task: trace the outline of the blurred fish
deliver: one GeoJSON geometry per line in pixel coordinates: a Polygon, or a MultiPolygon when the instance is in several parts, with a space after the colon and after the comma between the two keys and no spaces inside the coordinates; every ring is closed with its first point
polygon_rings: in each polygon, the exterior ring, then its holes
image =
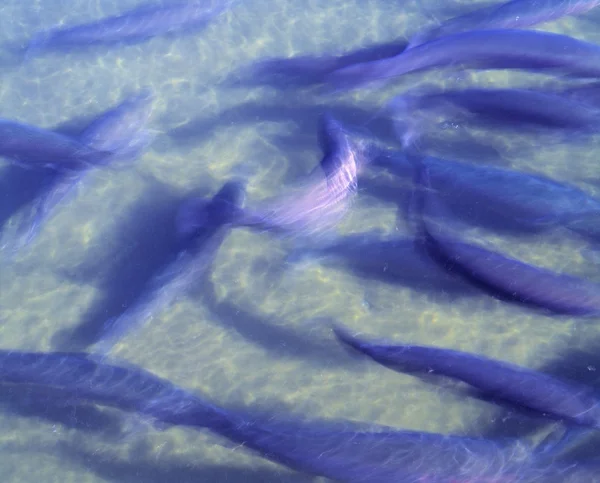
{"type": "Polygon", "coordinates": [[[570,84],[557,90],[563,95],[568,97],[577,102],[586,103],[600,109],[600,82],[585,82],[587,83],[575,84],[570,84]]]}
{"type": "Polygon", "coordinates": [[[348,90],[363,87],[372,82],[382,86],[395,78],[410,73],[436,68],[458,66],[464,69],[522,69],[531,71],[566,75],[574,77],[598,77],[600,73],[600,46],[563,35],[539,31],[506,29],[504,30],[474,30],[450,35],[436,39],[407,50],[399,55],[385,59],[355,65],[336,70],[327,76],[326,81],[335,90],[348,90]]]}
{"type": "Polygon", "coordinates": [[[372,61],[397,55],[404,51],[407,45],[405,40],[391,42],[372,45],[347,53],[339,55],[326,55],[316,56],[306,55],[287,58],[276,58],[260,61],[236,74],[238,79],[232,82],[233,84],[258,85],[268,85],[280,88],[304,86],[322,83],[327,75],[338,69],[359,63],[372,61]]]}
{"type": "MultiPolygon", "coordinates": [[[[591,231],[592,221],[600,219],[600,201],[575,186],[558,182],[544,176],[508,169],[441,159],[433,157],[419,158],[418,163],[427,169],[429,183],[439,199],[467,223],[484,226],[501,231],[536,232],[561,226],[568,228],[591,240],[599,240],[598,231],[591,231]]],[[[403,152],[387,151],[381,150],[379,154],[372,157],[371,165],[385,168],[401,178],[412,179],[417,173],[414,162],[403,152]]],[[[434,211],[428,216],[436,216],[434,211]]]]}
{"type": "Polygon", "coordinates": [[[150,144],[154,139],[156,132],[146,129],[153,112],[155,96],[152,90],[147,87],[142,89],[137,94],[130,96],[114,108],[102,114],[86,128],[78,139],[88,146],[101,151],[108,151],[114,153],[113,159],[125,160],[136,159],[150,144]]]}
{"type": "Polygon", "coordinates": [[[349,135],[339,122],[329,115],[324,115],[321,119],[319,129],[319,142],[324,154],[319,167],[312,172],[308,181],[285,195],[263,203],[262,207],[252,211],[248,210],[237,221],[238,225],[251,227],[263,231],[273,231],[287,234],[291,233],[305,235],[310,235],[325,231],[333,226],[344,216],[357,192],[357,176],[366,164],[366,159],[362,143],[351,140],[349,135]]]}
{"type": "Polygon", "coordinates": [[[234,411],[224,409],[151,373],[133,365],[122,367],[89,359],[83,353],[37,353],[1,350],[0,355],[0,385],[32,385],[52,388],[70,395],[74,401],[113,407],[144,416],[161,425],[176,425],[209,430],[239,446],[253,451],[265,458],[298,471],[339,481],[358,483],[409,483],[417,481],[447,483],[455,481],[504,482],[535,482],[540,478],[549,483],[565,482],[553,477],[585,473],[581,467],[561,466],[546,458],[538,464],[532,449],[527,443],[511,440],[499,441],[422,432],[397,430],[387,427],[367,426],[348,421],[312,421],[259,414],[254,410],[234,411]]]}
{"type": "MultiPolygon", "coordinates": [[[[144,89],[138,93],[129,97],[115,107],[103,113],[83,130],[78,140],[84,145],[102,152],[111,152],[111,164],[120,161],[130,161],[136,159],[151,142],[154,134],[146,128],[152,113],[154,97],[149,89],[144,89]]],[[[54,172],[42,193],[33,203],[27,215],[21,220],[16,233],[17,241],[11,250],[18,250],[30,244],[39,233],[45,223],[58,207],[77,194],[77,189],[86,179],[94,166],[83,165],[77,170],[54,172]]]]}
{"type": "Polygon", "coordinates": [[[157,36],[203,28],[211,20],[228,9],[236,0],[230,0],[214,7],[207,6],[205,1],[192,0],[185,2],[176,2],[170,5],[144,5],[117,16],[109,17],[85,24],[68,27],[59,27],[37,34],[29,43],[27,48],[26,57],[30,58],[47,50],[63,50],[77,48],[83,48],[90,45],[110,45],[128,42],[139,42],[157,36]]]}
{"type": "Polygon", "coordinates": [[[352,335],[348,330],[340,326],[334,326],[333,330],[339,341],[365,355],[382,365],[395,371],[410,374],[439,375],[466,383],[486,397],[494,401],[503,401],[582,426],[600,429],[600,397],[592,388],[568,381],[564,381],[546,374],[508,363],[460,351],[433,347],[392,343],[387,341],[368,342],[352,335]]]}
{"type": "Polygon", "coordinates": [[[108,151],[100,151],[89,146],[76,139],[48,130],[6,119],[0,119],[0,156],[12,163],[27,169],[40,168],[49,168],[64,171],[77,171],[88,167],[106,165],[112,158],[112,153],[108,151]]]}
{"type": "Polygon", "coordinates": [[[429,91],[421,89],[397,97],[389,104],[393,117],[399,120],[399,124],[409,126],[401,136],[405,146],[409,145],[435,122],[436,117],[443,116],[445,122],[475,126],[505,129],[521,133],[530,132],[537,134],[548,132],[562,135],[560,141],[578,139],[575,134],[593,134],[599,131],[600,123],[600,110],[590,105],[570,99],[557,93],[526,89],[487,89],[472,88],[463,90],[429,91]]]}
{"type": "MultiPolygon", "coordinates": [[[[194,395],[171,384],[167,381],[136,367],[122,367],[106,364],[90,359],[86,353],[57,352],[53,353],[36,353],[0,350],[0,385],[30,385],[40,388],[49,388],[56,392],[64,391],[64,402],[70,394],[73,405],[86,402],[139,413],[150,417],[154,416],[163,423],[178,424],[178,418],[183,418],[186,409],[191,408],[199,419],[205,403],[194,395]],[[166,412],[161,412],[163,406],[166,412]]],[[[212,408],[207,407],[208,414],[212,408]]]]}
{"type": "MultiPolygon", "coordinates": [[[[422,233],[428,245],[429,253],[447,269],[460,274],[468,280],[497,297],[542,309],[549,313],[579,316],[597,316],[600,312],[600,286],[585,280],[565,274],[560,274],[524,263],[478,246],[459,241],[439,226],[434,226],[429,219],[430,214],[437,219],[444,219],[443,209],[432,191],[422,192],[420,203],[421,212],[420,225],[422,233]]],[[[420,182],[423,187],[430,188],[428,169],[423,165],[420,175],[420,182]]]]}
{"type": "Polygon", "coordinates": [[[154,317],[155,313],[168,307],[195,284],[200,281],[210,267],[217,252],[233,223],[238,216],[245,197],[245,187],[240,182],[231,181],[226,183],[212,199],[208,200],[192,197],[182,203],[175,221],[175,227],[181,239],[181,249],[159,274],[150,280],[146,289],[121,315],[106,322],[104,330],[96,344],[92,348],[92,352],[107,355],[121,338],[154,317]]]}
{"type": "Polygon", "coordinates": [[[539,1],[525,0],[513,0],[506,3],[487,6],[448,20],[433,28],[426,30],[412,38],[407,48],[412,48],[421,44],[437,38],[469,30],[484,30],[505,28],[516,29],[530,27],[541,23],[553,21],[565,16],[583,14],[600,5],[600,0],[543,0],[539,1]]]}

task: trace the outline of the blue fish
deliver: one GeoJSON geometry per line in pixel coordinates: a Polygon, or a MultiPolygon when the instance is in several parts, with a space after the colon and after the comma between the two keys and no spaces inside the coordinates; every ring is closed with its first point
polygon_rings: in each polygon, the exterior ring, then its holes
{"type": "Polygon", "coordinates": [[[453,124],[506,129],[522,133],[530,131],[535,134],[546,132],[554,134],[565,134],[560,139],[572,141],[577,134],[595,134],[600,126],[600,110],[558,93],[527,89],[492,89],[471,88],[463,90],[429,91],[421,89],[414,93],[409,92],[394,99],[389,105],[394,117],[401,120],[399,124],[408,124],[407,129],[402,135],[406,145],[408,140],[412,141],[431,125],[436,117],[440,115],[453,124]]]}
{"type": "Polygon", "coordinates": [[[553,21],[569,15],[577,15],[585,13],[600,5],[600,0],[544,0],[540,1],[524,0],[513,0],[506,3],[488,6],[448,20],[436,27],[426,30],[412,38],[408,47],[411,48],[440,37],[470,30],[477,30],[507,28],[516,29],[530,27],[541,23],[553,21]]]}
{"type": "MultiPolygon", "coordinates": [[[[154,134],[146,128],[152,113],[154,97],[149,89],[144,89],[138,93],[129,97],[115,107],[103,113],[86,127],[78,139],[83,145],[101,152],[111,152],[111,164],[120,161],[130,161],[136,159],[151,142],[154,134]]],[[[77,192],[77,188],[84,182],[94,166],[82,165],[79,169],[67,171],[57,171],[51,174],[51,178],[47,183],[42,194],[33,203],[29,211],[17,228],[17,243],[12,249],[17,250],[30,244],[53,213],[77,192]]]]}
{"type": "MultiPolygon", "coordinates": [[[[544,176],[508,169],[442,159],[434,157],[421,158],[418,162],[427,168],[429,182],[436,194],[452,210],[453,214],[460,216],[465,222],[482,225],[492,229],[525,232],[534,232],[556,227],[566,227],[587,238],[597,239],[598,231],[592,230],[594,220],[600,220],[600,201],[575,186],[558,182],[544,176]]],[[[372,158],[371,165],[384,168],[404,179],[412,179],[416,172],[414,161],[401,152],[383,150],[372,158]]]]}
{"type": "Polygon", "coordinates": [[[598,77],[600,73],[600,46],[563,35],[539,31],[507,29],[503,30],[476,30],[454,34],[439,38],[407,50],[399,55],[385,59],[358,64],[337,70],[327,76],[326,82],[332,86],[334,90],[348,90],[363,87],[371,83],[383,85],[405,74],[443,67],[460,66],[465,69],[522,69],[537,72],[558,73],[575,77],[598,77]]]}
{"type": "Polygon", "coordinates": [[[592,388],[568,381],[564,381],[546,374],[512,364],[465,352],[434,347],[393,343],[386,341],[369,342],[355,336],[341,326],[334,326],[333,330],[339,341],[365,355],[382,365],[398,372],[423,375],[429,374],[443,376],[467,384],[483,395],[495,401],[503,401],[563,420],[584,427],[600,429],[600,397],[592,388]]]}
{"type": "Polygon", "coordinates": [[[143,88],[140,92],[127,98],[113,109],[107,111],[86,127],[79,137],[81,142],[95,149],[114,153],[113,159],[128,160],[137,158],[154,140],[155,132],[147,129],[154,108],[155,96],[151,88],[143,88]]]}
{"type": "Polygon", "coordinates": [[[0,119],[0,156],[12,163],[27,169],[49,168],[64,171],[77,171],[89,167],[105,165],[110,162],[113,153],[95,149],[74,138],[41,128],[7,119],[0,119]]]}
{"type": "Polygon", "coordinates": [[[352,483],[394,483],[474,481],[483,482],[532,482],[545,477],[594,474],[580,467],[560,466],[546,458],[540,461],[528,444],[512,440],[500,441],[421,432],[396,430],[388,427],[365,426],[348,421],[311,421],[262,415],[253,410],[231,411],[217,406],[205,399],[149,372],[130,364],[124,367],[94,360],[81,353],[38,353],[0,350],[0,385],[30,385],[51,388],[71,396],[75,402],[96,404],[139,414],[167,426],[175,425],[209,430],[272,461],[308,474],[352,483]]]}
{"type": "Polygon", "coordinates": [[[210,200],[192,197],[183,202],[179,209],[175,222],[175,228],[181,240],[180,250],[174,258],[158,275],[151,279],[143,293],[120,316],[108,320],[97,343],[92,347],[92,351],[104,355],[108,354],[120,339],[152,318],[156,312],[169,306],[192,286],[203,278],[210,267],[218,249],[239,215],[245,196],[245,188],[241,182],[231,181],[226,183],[216,195],[210,200]]]}
{"type": "Polygon", "coordinates": [[[58,27],[36,35],[29,43],[26,54],[29,58],[44,51],[81,48],[91,45],[109,45],[138,42],[157,36],[192,30],[197,30],[205,27],[210,20],[227,10],[235,0],[231,0],[212,8],[207,6],[205,2],[198,0],[193,0],[185,2],[176,2],[170,5],[145,5],[116,16],[109,17],[88,23],[69,27],[58,27]]]}
{"type": "Polygon", "coordinates": [[[319,129],[319,141],[324,155],[319,165],[309,176],[309,180],[284,195],[263,203],[258,209],[246,210],[236,223],[241,226],[245,226],[262,231],[268,230],[288,234],[298,234],[302,236],[321,233],[333,227],[346,213],[357,192],[358,175],[366,164],[367,159],[361,142],[352,140],[346,129],[330,115],[326,114],[321,117],[319,129]]]}
{"type": "Polygon", "coordinates": [[[432,192],[427,168],[423,166],[420,173],[419,181],[426,190],[420,197],[420,228],[431,255],[443,265],[446,269],[460,274],[468,280],[497,297],[542,309],[549,313],[582,316],[597,316],[600,312],[600,286],[583,279],[533,266],[478,246],[460,241],[429,220],[430,214],[437,220],[445,218],[444,210],[436,196],[432,192]]]}
{"type": "Polygon", "coordinates": [[[407,41],[402,40],[389,43],[383,43],[369,46],[350,52],[338,55],[321,55],[317,56],[305,55],[288,58],[273,58],[260,61],[236,74],[236,79],[231,83],[235,85],[240,83],[248,85],[268,85],[279,88],[306,86],[322,83],[326,75],[336,70],[347,66],[397,55],[404,51],[407,45],[407,41]]]}

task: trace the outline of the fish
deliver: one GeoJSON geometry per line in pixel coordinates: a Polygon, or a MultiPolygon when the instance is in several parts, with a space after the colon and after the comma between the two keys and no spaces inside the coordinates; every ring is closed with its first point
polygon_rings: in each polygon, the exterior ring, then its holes
{"type": "Polygon", "coordinates": [[[347,66],[397,55],[404,51],[408,44],[403,39],[391,42],[371,45],[350,52],[337,55],[302,55],[289,58],[271,58],[257,62],[249,67],[237,72],[233,84],[256,85],[267,85],[279,88],[283,88],[308,86],[323,83],[325,76],[336,70],[347,66]]]}
{"type": "Polygon", "coordinates": [[[100,151],[114,152],[113,159],[120,159],[129,160],[137,158],[154,140],[156,132],[147,128],[153,113],[156,98],[151,88],[145,87],[135,94],[129,96],[119,104],[101,115],[86,127],[78,138],[84,144],[100,151]]]}
{"type": "Polygon", "coordinates": [[[374,61],[357,64],[339,69],[326,76],[327,88],[340,91],[357,89],[373,83],[382,86],[403,75],[426,70],[460,65],[464,69],[520,69],[536,72],[560,74],[572,77],[591,78],[600,76],[600,46],[564,35],[534,30],[502,29],[496,30],[476,30],[458,33],[438,38],[407,50],[396,56],[374,61]]]}
{"type": "Polygon", "coordinates": [[[102,357],[106,357],[123,337],[153,318],[156,312],[168,307],[196,283],[202,280],[211,265],[215,255],[236,219],[245,199],[245,186],[241,181],[231,180],[224,184],[214,197],[208,200],[192,196],[181,203],[175,221],[175,226],[180,242],[179,251],[161,271],[149,281],[143,293],[119,316],[107,320],[98,339],[91,347],[92,352],[102,357]]]}
{"type": "Polygon", "coordinates": [[[392,370],[403,373],[443,376],[466,384],[493,401],[504,401],[516,406],[533,410],[543,415],[549,415],[556,419],[587,428],[600,429],[600,395],[590,387],[573,382],[559,379],[550,375],[513,364],[488,358],[482,355],[436,347],[397,343],[386,341],[368,341],[351,334],[347,329],[339,325],[333,325],[333,332],[340,342],[392,370]]]}
{"type": "Polygon", "coordinates": [[[0,119],[0,157],[4,158],[11,163],[26,169],[51,169],[65,171],[77,171],[89,167],[107,165],[112,158],[112,152],[102,151],[93,148],[74,138],[28,124],[8,119],[0,119]]]}
{"type": "Polygon", "coordinates": [[[532,482],[541,477],[552,483],[566,480],[552,480],[557,475],[564,476],[567,472],[581,474],[583,468],[570,465],[562,467],[547,458],[540,460],[529,443],[513,440],[497,440],[403,430],[348,421],[323,421],[270,415],[252,408],[232,410],[218,406],[201,395],[178,386],[169,381],[133,364],[116,364],[92,358],[86,353],[53,353],[0,350],[0,385],[51,387],[55,391],[61,391],[77,402],[109,407],[143,416],[159,427],[181,426],[202,430],[206,429],[271,461],[310,475],[356,483],[409,483],[419,481],[446,482],[470,480],[484,482],[532,482]]]}
{"type": "Polygon", "coordinates": [[[236,0],[226,1],[214,7],[207,6],[205,2],[198,0],[192,0],[185,2],[177,2],[167,5],[153,4],[143,5],[121,14],[78,25],[67,27],[60,26],[37,34],[29,41],[26,51],[26,58],[31,58],[49,50],[63,50],[76,48],[80,49],[92,45],[110,45],[140,42],[153,37],[187,31],[202,29],[214,18],[227,10],[236,0]]]}
{"type": "Polygon", "coordinates": [[[575,134],[595,134],[600,126],[600,110],[584,103],[576,101],[560,94],[547,91],[528,89],[492,89],[471,88],[461,90],[429,91],[421,89],[414,93],[408,93],[397,97],[389,104],[394,118],[401,119],[400,124],[409,124],[401,138],[413,140],[431,125],[437,116],[443,116],[446,122],[474,125],[479,128],[485,127],[537,134],[548,132],[565,135],[560,140],[572,140],[575,134]]]}
{"type": "MultiPolygon", "coordinates": [[[[419,157],[417,162],[405,152],[381,149],[371,158],[370,167],[374,169],[385,169],[402,179],[413,179],[422,165],[426,167],[430,186],[450,210],[464,222],[493,229],[497,231],[538,232],[558,227],[564,227],[587,239],[596,240],[596,234],[590,230],[592,220],[600,218],[600,201],[575,185],[559,182],[542,175],[511,169],[438,158],[433,156],[419,157]]],[[[437,215],[433,211],[429,216],[437,215]]],[[[375,153],[375,147],[370,151],[375,153]]]]}
{"type": "MultiPolygon", "coordinates": [[[[128,97],[116,106],[104,112],[88,125],[77,138],[84,145],[99,152],[111,152],[111,165],[120,161],[134,161],[149,145],[155,136],[146,127],[152,114],[154,97],[150,89],[146,88],[128,97]]],[[[10,250],[18,251],[31,243],[38,235],[48,219],[54,214],[57,209],[75,196],[79,188],[93,170],[94,166],[82,165],[79,169],[67,171],[57,171],[51,174],[51,178],[46,184],[42,193],[32,203],[29,211],[20,222],[16,231],[16,242],[10,250]]]]}
{"type": "Polygon", "coordinates": [[[407,48],[413,48],[428,41],[445,36],[470,30],[497,29],[501,28],[520,29],[534,26],[538,24],[557,20],[565,16],[578,15],[588,12],[600,5],[600,0],[544,0],[540,1],[522,0],[513,0],[502,4],[493,4],[450,19],[433,28],[427,29],[412,38],[407,48]]]}
{"type": "Polygon", "coordinates": [[[297,234],[304,236],[310,236],[325,232],[337,224],[347,212],[357,193],[358,185],[357,177],[367,163],[368,158],[363,150],[364,143],[352,140],[346,129],[328,113],[321,117],[319,125],[319,142],[324,154],[319,165],[308,177],[307,181],[294,188],[288,190],[286,194],[264,202],[258,208],[248,209],[239,217],[236,224],[260,231],[273,231],[287,236],[297,234]]]}
{"type": "Polygon", "coordinates": [[[419,175],[419,183],[428,190],[416,199],[416,212],[420,213],[419,228],[431,256],[449,270],[460,274],[467,280],[486,291],[495,297],[537,308],[548,314],[555,314],[587,317],[600,315],[600,286],[584,279],[530,265],[476,245],[463,242],[438,225],[434,225],[429,219],[430,212],[437,219],[444,219],[443,208],[430,189],[428,169],[423,166],[419,175]]]}

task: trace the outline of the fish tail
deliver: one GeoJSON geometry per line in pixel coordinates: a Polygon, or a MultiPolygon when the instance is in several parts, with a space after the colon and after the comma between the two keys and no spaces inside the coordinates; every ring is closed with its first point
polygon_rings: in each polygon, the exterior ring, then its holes
{"type": "Polygon", "coordinates": [[[338,324],[332,323],[331,326],[332,330],[338,341],[347,347],[355,350],[362,353],[363,351],[363,343],[357,338],[351,334],[349,330],[345,327],[338,324]]]}
{"type": "Polygon", "coordinates": [[[158,132],[151,130],[142,130],[126,144],[114,151],[110,158],[117,159],[122,162],[131,162],[136,160],[143,153],[154,140],[158,132]]]}
{"type": "Polygon", "coordinates": [[[411,95],[401,95],[394,98],[388,105],[389,108],[392,113],[393,123],[396,134],[400,141],[402,146],[405,150],[410,148],[417,147],[420,136],[422,123],[419,118],[419,116],[415,116],[415,98],[411,95]]]}

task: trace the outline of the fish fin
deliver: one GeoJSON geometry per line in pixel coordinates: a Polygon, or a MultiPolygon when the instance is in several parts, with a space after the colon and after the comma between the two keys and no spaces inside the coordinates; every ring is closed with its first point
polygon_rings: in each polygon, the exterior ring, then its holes
{"type": "Polygon", "coordinates": [[[131,140],[122,147],[114,151],[111,157],[111,166],[113,166],[113,162],[117,161],[117,164],[124,163],[128,163],[134,161],[141,156],[144,151],[152,144],[158,133],[156,130],[144,130],[139,133],[131,140]]]}

